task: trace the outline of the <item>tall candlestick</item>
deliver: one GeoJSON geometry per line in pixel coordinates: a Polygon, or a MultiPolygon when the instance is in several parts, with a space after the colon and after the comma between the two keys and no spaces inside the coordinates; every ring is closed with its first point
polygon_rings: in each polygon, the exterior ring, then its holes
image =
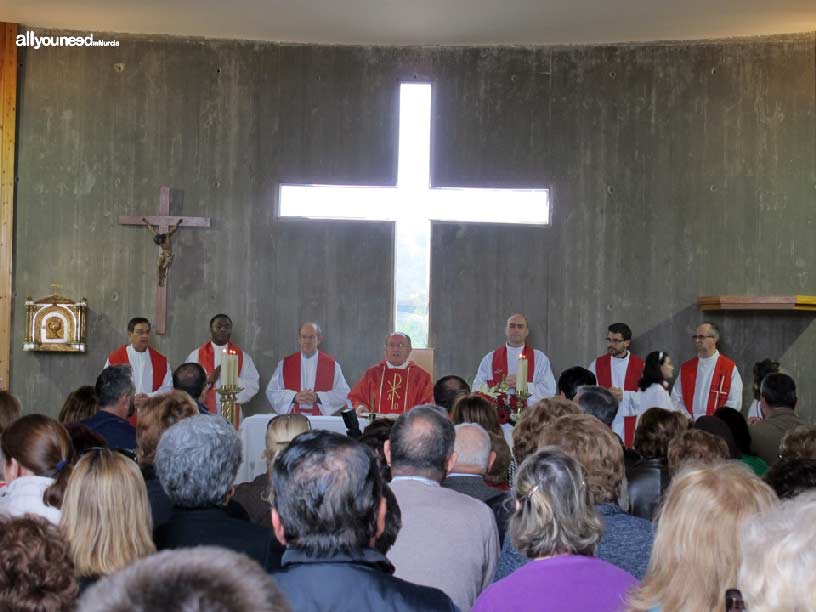
{"type": "Polygon", "coordinates": [[[516,372],[516,394],[527,394],[528,386],[527,388],[528,368],[528,361],[522,352],[519,357],[516,372]]]}

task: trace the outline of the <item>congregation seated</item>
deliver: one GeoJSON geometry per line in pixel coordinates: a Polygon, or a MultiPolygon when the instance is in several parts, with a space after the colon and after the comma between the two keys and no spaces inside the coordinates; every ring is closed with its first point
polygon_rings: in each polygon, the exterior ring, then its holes
{"type": "Polygon", "coordinates": [[[734,408],[726,407],[718,408],[713,415],[724,422],[730,430],[740,455],[740,460],[751,468],[758,476],[762,477],[768,469],[767,463],[762,459],[757,456],[752,454],[751,447],[751,436],[747,422],[743,414],[734,408]]]}
{"type": "Polygon", "coordinates": [[[543,399],[522,411],[521,415],[512,433],[513,445],[513,455],[517,463],[521,464],[528,455],[536,451],[539,445],[538,441],[545,427],[553,423],[557,419],[568,414],[581,414],[581,409],[572,400],[561,397],[543,399]]]}
{"type": "Polygon", "coordinates": [[[144,482],[136,462],[124,454],[107,448],[95,448],[87,451],[77,462],[69,479],[64,498],[60,527],[68,542],[76,574],[83,590],[100,578],[123,568],[137,560],[154,552],[150,507],[144,482]]]}
{"type": "Polygon", "coordinates": [[[682,432],[670,441],[667,452],[669,473],[673,477],[685,463],[710,464],[730,459],[730,454],[726,442],[721,438],[705,431],[697,429],[693,429],[682,432]]]}
{"type": "Polygon", "coordinates": [[[59,522],[64,491],[71,472],[74,452],[70,437],[64,427],[54,419],[40,414],[30,414],[17,419],[3,432],[0,446],[4,460],[4,475],[6,486],[0,490],[0,515],[21,516],[29,513],[44,517],[55,525],[59,522]]]}
{"type": "Polygon", "coordinates": [[[496,408],[483,396],[478,393],[460,395],[454,404],[451,415],[454,425],[465,423],[474,423],[479,425],[487,431],[491,440],[491,450],[496,455],[484,479],[489,485],[504,490],[509,489],[509,477],[511,465],[511,451],[502,431],[496,408]]]}
{"type": "Polygon", "coordinates": [[[232,612],[295,612],[287,603],[272,579],[258,564],[244,555],[218,547],[202,546],[192,549],[165,551],[140,560],[100,581],[83,594],[76,612],[141,612],[176,611],[205,612],[227,611],[232,612]]]}
{"type": "Polygon", "coordinates": [[[626,475],[629,497],[629,513],[648,520],[653,520],[664,492],[670,481],[667,456],[670,441],[688,428],[689,420],[681,414],[662,408],[654,407],[648,409],[640,418],[634,437],[634,449],[638,456],[636,460],[626,465],[626,475]]]}
{"type": "Polygon", "coordinates": [[[154,465],[156,450],[162,435],[170,427],[181,420],[198,414],[197,404],[184,392],[175,390],[170,392],[146,398],[140,409],[136,431],[137,446],[136,455],[147,490],[153,522],[154,529],[168,521],[172,513],[172,504],[157,478],[154,465]]]}
{"type": "MultiPolygon", "coordinates": [[[[578,462],[583,469],[591,501],[603,524],[597,548],[598,557],[622,569],[636,578],[642,578],[648,565],[652,544],[652,526],[650,521],[624,513],[618,502],[624,476],[623,448],[615,433],[595,417],[585,414],[562,416],[543,431],[539,441],[541,446],[555,446],[578,462]]],[[[527,563],[528,559],[513,547],[511,540],[506,537],[496,574],[497,580],[510,574],[527,563]]]]}
{"type": "Polygon", "coordinates": [[[58,529],[45,519],[30,514],[22,517],[0,517],[0,610],[7,612],[74,612],[79,589],[74,577],[74,568],[67,544],[58,529]]]}
{"type": "Polygon", "coordinates": [[[82,421],[95,415],[98,410],[98,405],[94,386],[84,385],[69,393],[58,415],[57,420],[64,424],[82,421]]]}
{"type": "Polygon", "coordinates": [[[311,429],[310,421],[303,414],[295,413],[277,415],[267,425],[265,444],[265,450],[262,457],[267,464],[267,471],[257,476],[250,482],[241,483],[236,487],[232,500],[245,510],[251,522],[267,529],[271,528],[270,509],[268,499],[268,486],[272,465],[276,456],[298,435],[311,429]]]}
{"type": "Polygon", "coordinates": [[[493,511],[499,534],[499,545],[503,545],[503,540],[510,512],[510,496],[506,493],[489,486],[485,481],[485,477],[495,459],[495,453],[491,448],[490,437],[483,427],[475,423],[462,423],[455,426],[455,445],[456,463],[442,482],[442,486],[465,494],[482,501],[493,511]]]}
{"type": "Polygon", "coordinates": [[[782,612],[814,610],[813,578],[816,574],[816,492],[810,492],[783,502],[777,507],[749,519],[742,531],[740,542],[742,559],[736,583],[742,594],[747,610],[762,612],[782,612]]]}
{"type": "Polygon", "coordinates": [[[622,609],[627,590],[637,584],[635,578],[618,567],[594,556],[603,529],[601,519],[592,506],[590,488],[586,483],[589,479],[576,460],[555,447],[545,447],[526,458],[518,470],[513,491],[516,509],[510,520],[509,533],[513,546],[531,562],[486,589],[475,603],[473,612],[520,612],[533,609],[543,612],[612,612],[622,609]]]}
{"type": "Polygon", "coordinates": [[[392,428],[390,439],[385,446],[385,453],[391,466],[392,478],[391,486],[401,510],[403,526],[388,556],[396,568],[396,576],[414,583],[435,587],[446,593],[462,612],[470,609],[477,596],[492,580],[499,551],[497,530],[493,513],[483,502],[439,485],[455,463],[454,443],[455,435],[454,427],[444,410],[432,405],[417,407],[399,417],[392,428]]]}
{"type": "Polygon", "coordinates": [[[100,434],[106,441],[109,448],[118,448],[134,451],[137,445],[135,428],[127,421],[134,413],[135,409],[134,400],[135,388],[132,381],[131,369],[129,365],[113,365],[106,368],[98,375],[95,387],[98,409],[94,415],[80,422],[100,434]]]}
{"type": "Polygon", "coordinates": [[[785,458],[780,460],[765,473],[764,480],[776,493],[780,499],[790,499],[812,490],[816,489],[816,459],[785,458]]]}
{"type": "Polygon", "coordinates": [[[161,437],[155,456],[155,469],[161,485],[174,506],[170,519],[155,530],[155,543],[160,550],[207,545],[217,545],[244,553],[268,569],[279,568],[282,549],[273,539],[269,530],[230,516],[225,507],[229,493],[241,462],[241,442],[233,426],[220,416],[208,415],[196,415],[180,421],[168,429],[161,437]]]}
{"type": "Polygon", "coordinates": [[[690,465],[674,476],[659,513],[653,549],[647,575],[629,597],[628,610],[632,612],[644,612],[656,609],[668,611],[717,612],[724,609],[725,591],[737,586],[737,573],[742,559],[738,542],[740,531],[749,518],[773,508],[777,502],[774,492],[745,466],[736,462],[722,462],[709,465],[690,465]]]}
{"type": "Polygon", "coordinates": [[[363,444],[337,433],[318,430],[300,434],[275,459],[270,480],[271,515],[275,536],[286,548],[282,562],[282,569],[274,574],[274,579],[295,610],[309,612],[445,610],[454,610],[452,601],[440,590],[411,583],[393,576],[394,568],[384,556],[372,547],[385,528],[387,510],[380,470],[374,454],[363,444]],[[319,499],[323,502],[318,506],[312,502],[319,499]]]}

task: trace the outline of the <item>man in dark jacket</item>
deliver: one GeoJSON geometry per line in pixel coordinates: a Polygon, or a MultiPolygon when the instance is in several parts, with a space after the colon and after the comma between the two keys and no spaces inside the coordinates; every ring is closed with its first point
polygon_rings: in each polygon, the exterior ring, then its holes
{"type": "Polygon", "coordinates": [[[274,573],[274,579],[294,610],[301,612],[313,611],[356,612],[367,610],[386,611],[451,611],[455,609],[450,599],[437,589],[413,584],[392,576],[394,569],[388,560],[372,547],[384,530],[386,507],[380,470],[373,454],[368,448],[348,437],[333,432],[314,430],[300,435],[277,457],[270,480],[273,530],[279,542],[286,545],[281,571],[274,573]]]}
{"type": "Polygon", "coordinates": [[[168,429],[161,437],[155,457],[155,470],[161,485],[173,505],[172,513],[168,521],[158,527],[154,533],[157,548],[161,550],[193,547],[203,545],[221,546],[247,555],[269,570],[278,569],[283,550],[269,530],[231,516],[226,506],[227,498],[241,461],[241,441],[233,426],[218,415],[197,415],[180,421],[168,429]]]}

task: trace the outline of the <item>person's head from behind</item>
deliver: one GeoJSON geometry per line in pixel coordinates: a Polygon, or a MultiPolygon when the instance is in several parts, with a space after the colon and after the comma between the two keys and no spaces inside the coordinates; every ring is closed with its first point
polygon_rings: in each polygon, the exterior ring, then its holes
{"type": "Polygon", "coordinates": [[[121,418],[127,418],[133,411],[132,400],[135,390],[131,377],[132,371],[130,365],[112,365],[104,369],[98,376],[95,385],[95,392],[99,409],[115,414],[121,418]]]}
{"type": "Polygon", "coordinates": [[[167,393],[148,398],[139,410],[139,417],[137,427],[137,457],[141,465],[149,465],[153,464],[157,446],[162,435],[169,427],[182,420],[198,414],[198,407],[188,394],[179,390],[174,390],[167,393]]]}
{"type": "Polygon", "coordinates": [[[10,424],[21,416],[22,411],[22,407],[18,398],[12,394],[4,390],[0,390],[0,436],[3,432],[10,424]]]}
{"type": "Polygon", "coordinates": [[[77,612],[154,612],[158,610],[193,612],[289,612],[290,608],[269,574],[247,556],[223,548],[200,546],[195,548],[164,551],[138,561],[92,586],[81,598],[77,612]]]}
{"type": "Polygon", "coordinates": [[[265,444],[265,449],[263,457],[267,462],[270,471],[274,460],[279,453],[283,451],[290,442],[297,436],[307,431],[311,430],[311,424],[306,416],[296,413],[292,413],[277,416],[270,420],[267,425],[265,444]]]}
{"type": "Polygon", "coordinates": [[[496,458],[496,454],[491,449],[491,440],[487,431],[481,426],[475,423],[463,423],[455,426],[455,441],[454,448],[457,459],[452,471],[458,473],[486,475],[496,458]]]}
{"type": "Polygon", "coordinates": [[[663,351],[655,351],[648,354],[644,362],[644,368],[638,385],[641,391],[644,391],[654,384],[657,384],[665,387],[670,380],[672,380],[674,372],[674,366],[668,353],[663,351]]]}
{"type": "Polygon", "coordinates": [[[496,408],[480,393],[473,393],[465,395],[459,397],[454,404],[451,415],[451,419],[454,424],[469,423],[475,423],[480,425],[489,432],[497,434],[501,434],[501,428],[496,408]]]}
{"type": "Polygon", "coordinates": [[[462,395],[470,393],[470,387],[464,379],[455,375],[447,375],[436,381],[433,390],[434,403],[444,408],[450,413],[457,398],[462,395]]]}
{"type": "Polygon", "coordinates": [[[67,397],[59,414],[58,419],[60,423],[65,423],[81,421],[89,418],[96,414],[98,408],[95,387],[88,385],[78,388],[70,393],[67,397]]]}
{"type": "Polygon", "coordinates": [[[417,476],[440,482],[455,464],[456,459],[454,449],[455,435],[454,426],[441,408],[431,405],[421,405],[400,416],[396,421],[384,449],[393,476],[417,476]]]}
{"type": "Polygon", "coordinates": [[[383,493],[386,503],[386,510],[384,528],[382,533],[376,540],[374,544],[374,548],[383,555],[386,555],[395,542],[402,526],[402,520],[401,511],[396,497],[389,485],[384,482],[383,487],[383,493]]]}
{"type": "Polygon", "coordinates": [[[593,416],[609,427],[611,427],[617,415],[619,405],[617,400],[613,394],[605,387],[597,386],[583,386],[578,389],[575,400],[583,412],[593,416]]]}
{"type": "Polygon", "coordinates": [[[74,568],[66,542],[57,528],[44,519],[29,514],[22,517],[0,517],[0,609],[6,612],[73,612],[79,590],[74,574],[74,568]]]}
{"type": "Polygon", "coordinates": [[[573,401],[579,387],[586,386],[593,386],[597,385],[597,380],[595,375],[589,370],[583,367],[578,366],[574,366],[563,371],[559,377],[557,385],[560,396],[573,401]]]}
{"type": "Polygon", "coordinates": [[[30,414],[16,419],[3,434],[0,445],[5,463],[3,472],[6,481],[10,483],[19,478],[29,476],[40,476],[54,479],[54,483],[45,490],[43,501],[48,506],[60,509],[66,484],[71,473],[74,450],[69,434],[61,424],[54,419],[40,414],[30,414]]]}
{"type": "Polygon", "coordinates": [[[162,435],[155,455],[154,466],[161,485],[174,505],[187,508],[203,508],[223,503],[234,481],[241,462],[241,441],[233,426],[221,417],[212,415],[197,415],[182,420],[172,426],[162,435]]]}
{"type": "Polygon", "coordinates": [[[774,373],[766,376],[762,381],[760,388],[760,409],[765,417],[778,410],[794,410],[797,405],[797,398],[796,385],[794,380],[790,375],[783,373],[774,373]]]}
{"type": "Polygon", "coordinates": [[[358,441],[369,447],[375,454],[378,460],[384,480],[390,481],[390,468],[386,459],[384,449],[385,442],[389,439],[394,420],[381,417],[370,422],[366,427],[358,441]]]}
{"type": "Polygon", "coordinates": [[[90,450],[79,459],[70,478],[64,500],[60,525],[69,543],[77,575],[85,577],[108,575],[155,551],[152,536],[151,510],[144,481],[137,465],[133,460],[111,449],[100,448],[90,450]]]}
{"type": "Polygon", "coordinates": [[[103,448],[108,447],[106,440],[96,431],[81,423],[76,421],[72,421],[63,424],[71,439],[75,454],[78,457],[91,448],[103,448]]]}
{"type": "Polygon", "coordinates": [[[801,425],[785,433],[781,441],[779,454],[781,459],[816,459],[816,426],[810,425],[801,425]]]}
{"type": "Polygon", "coordinates": [[[276,457],[269,481],[273,529],[278,540],[284,545],[316,556],[340,553],[345,554],[370,548],[385,528],[386,501],[383,496],[383,483],[376,458],[368,447],[344,435],[322,430],[315,430],[300,434],[276,457]]]}
{"type": "Polygon", "coordinates": [[[200,364],[191,362],[182,364],[175,369],[173,373],[173,388],[177,390],[186,392],[193,400],[199,400],[207,384],[207,377],[206,372],[200,364]]]}
{"type": "Polygon", "coordinates": [[[714,416],[724,422],[731,432],[734,441],[741,455],[751,455],[751,437],[747,422],[741,412],[731,407],[721,407],[714,412],[714,416]]]}
{"type": "Polygon", "coordinates": [[[736,445],[730,429],[724,421],[714,416],[705,415],[698,418],[693,425],[693,429],[707,432],[718,437],[724,441],[728,449],[728,458],[733,459],[739,459],[741,455],[736,445]]]}
{"type": "Polygon", "coordinates": [[[582,468],[578,461],[556,447],[547,446],[540,449],[526,458],[517,471],[512,494],[515,500],[515,511],[509,521],[508,532],[513,543],[519,552],[531,559],[557,555],[593,555],[601,534],[602,525],[599,518],[592,507],[582,468]]]}
{"type": "Polygon", "coordinates": [[[741,557],[739,549],[739,533],[748,518],[772,508],[777,503],[775,493],[745,466],[738,462],[726,462],[707,466],[691,465],[673,478],[658,515],[656,532],[647,576],[630,598],[631,610],[647,610],[658,605],[664,610],[718,610],[722,608],[725,590],[734,587],[741,557]]]}
{"type": "Polygon", "coordinates": [[[781,364],[777,361],[768,358],[755,363],[753,367],[753,381],[752,390],[754,399],[758,401],[760,398],[760,389],[762,381],[767,375],[780,372],[781,368],[781,364]]]}
{"type": "Polygon", "coordinates": [[[693,429],[683,432],[671,440],[668,447],[668,466],[670,474],[676,473],[686,463],[693,463],[706,465],[730,459],[730,453],[725,440],[711,433],[697,429],[693,429]]]}
{"type": "Polygon", "coordinates": [[[595,418],[585,414],[563,416],[558,419],[550,426],[544,429],[539,440],[539,446],[556,446],[580,463],[583,469],[592,504],[617,503],[624,474],[624,460],[623,449],[619,440],[611,430],[595,418]]]}
{"type": "Polygon", "coordinates": [[[572,401],[559,396],[540,400],[535,404],[523,410],[519,419],[512,433],[513,445],[513,455],[519,464],[524,461],[527,456],[537,450],[542,431],[557,419],[568,414],[581,414],[581,409],[572,401]]]}
{"type": "Polygon", "coordinates": [[[813,577],[816,573],[816,492],[810,492],[782,503],[778,507],[748,520],[741,534],[742,561],[736,585],[741,590],[747,610],[783,612],[813,610],[816,605],[814,600],[813,577]]]}
{"type": "Polygon", "coordinates": [[[688,429],[689,421],[685,416],[681,419],[677,418],[677,413],[662,408],[655,407],[647,409],[640,418],[636,428],[633,447],[645,459],[667,459],[669,442],[675,437],[688,429]]]}
{"type": "Polygon", "coordinates": [[[790,458],[780,460],[768,469],[763,478],[766,483],[773,488],[780,499],[790,499],[811,490],[816,489],[816,459],[808,459],[790,458]]]}

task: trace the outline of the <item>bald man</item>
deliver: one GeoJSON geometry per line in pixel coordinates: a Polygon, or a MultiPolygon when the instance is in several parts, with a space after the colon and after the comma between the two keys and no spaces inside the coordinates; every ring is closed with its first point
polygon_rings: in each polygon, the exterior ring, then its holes
{"type": "Polygon", "coordinates": [[[313,322],[306,322],[299,328],[297,338],[301,350],[281,359],[266,389],[267,397],[274,410],[279,414],[296,413],[311,415],[332,415],[345,407],[349,388],[339,364],[332,356],[318,350],[323,338],[320,326],[313,322]]]}
{"type": "Polygon", "coordinates": [[[429,373],[408,359],[412,350],[411,339],[407,334],[396,332],[386,337],[385,350],[385,359],[367,370],[361,379],[354,387],[349,395],[349,399],[358,413],[373,412],[381,414],[400,414],[408,411],[415,406],[433,402],[433,384],[429,373]]]}
{"type": "Polygon", "coordinates": [[[472,389],[477,391],[483,387],[492,387],[505,381],[512,395],[516,391],[516,371],[519,358],[522,354],[528,359],[528,392],[531,396],[528,400],[528,405],[532,405],[541,399],[555,396],[557,392],[555,379],[548,358],[543,352],[534,349],[525,342],[529,332],[528,322],[524,314],[516,313],[508,318],[505,330],[506,343],[483,357],[473,381],[472,389]]]}

